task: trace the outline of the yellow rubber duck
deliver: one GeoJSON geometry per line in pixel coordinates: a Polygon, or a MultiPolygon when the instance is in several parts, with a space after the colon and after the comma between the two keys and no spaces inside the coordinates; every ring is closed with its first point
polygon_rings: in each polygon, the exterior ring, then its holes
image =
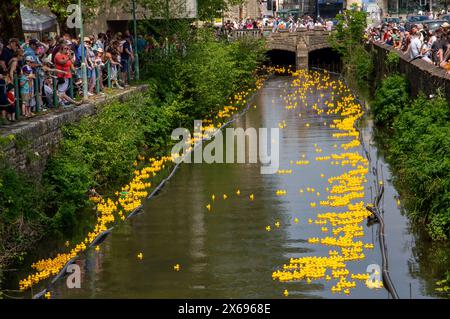
{"type": "Polygon", "coordinates": [[[141,260],[143,259],[143,254],[141,251],[137,256],[138,259],[141,260]]]}
{"type": "Polygon", "coordinates": [[[285,289],[283,293],[284,296],[287,297],[288,297],[289,293],[287,289],[285,289]]]}
{"type": "Polygon", "coordinates": [[[279,228],[280,227],[280,223],[278,220],[275,224],[275,227],[279,228]]]}

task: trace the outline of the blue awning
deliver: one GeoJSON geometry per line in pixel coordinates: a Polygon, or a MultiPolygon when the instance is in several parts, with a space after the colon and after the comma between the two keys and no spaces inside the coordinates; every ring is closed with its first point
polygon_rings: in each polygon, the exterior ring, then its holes
{"type": "Polygon", "coordinates": [[[20,11],[22,22],[22,27],[24,32],[34,32],[45,31],[50,29],[54,27],[57,23],[56,17],[52,14],[44,14],[38,11],[28,8],[21,4],[20,7],[20,11]]]}

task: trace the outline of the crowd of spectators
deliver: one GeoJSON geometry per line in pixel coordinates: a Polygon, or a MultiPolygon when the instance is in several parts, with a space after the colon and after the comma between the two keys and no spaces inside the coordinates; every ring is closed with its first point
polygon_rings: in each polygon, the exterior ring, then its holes
{"type": "MultiPolygon", "coordinates": [[[[47,36],[40,40],[32,38],[24,41],[16,38],[11,38],[5,42],[0,39],[0,105],[1,117],[4,122],[16,122],[16,99],[19,99],[20,112],[23,117],[32,117],[36,111],[36,106],[40,105],[43,110],[55,107],[55,102],[63,107],[71,104],[80,105],[81,101],[75,101],[74,96],[83,96],[82,83],[82,62],[86,65],[88,88],[87,96],[103,93],[107,81],[106,76],[109,70],[112,87],[122,89],[128,85],[129,77],[133,75],[134,56],[133,47],[133,39],[129,31],[114,34],[111,30],[96,36],[92,35],[83,38],[73,37],[67,33],[61,36],[53,37],[47,36]],[[69,83],[73,84],[74,92],[73,96],[69,96],[69,83]],[[84,50],[84,62],[82,59],[84,50]],[[53,93],[56,86],[56,94],[53,93]]],[[[139,44],[146,40],[140,39],[139,44]]]]}
{"type": "MultiPolygon", "coordinates": [[[[450,24],[447,22],[440,22],[437,28],[429,29],[429,24],[417,22],[407,25],[403,20],[399,23],[389,22],[374,26],[369,27],[366,33],[367,41],[383,43],[396,49],[406,54],[410,60],[422,59],[426,62],[445,69],[450,75],[450,49],[449,45],[450,29],[450,24]]],[[[430,17],[439,18],[438,16],[436,17],[430,15],[430,17]]]]}
{"type": "Polygon", "coordinates": [[[272,32],[284,31],[295,32],[299,29],[306,29],[311,30],[317,28],[322,28],[326,30],[331,30],[333,26],[333,22],[331,20],[322,18],[314,19],[309,16],[305,16],[297,18],[290,16],[286,18],[280,18],[266,17],[258,19],[254,19],[248,18],[237,21],[227,20],[224,24],[223,29],[228,32],[234,30],[242,30],[261,29],[268,28],[272,30],[272,32]]]}

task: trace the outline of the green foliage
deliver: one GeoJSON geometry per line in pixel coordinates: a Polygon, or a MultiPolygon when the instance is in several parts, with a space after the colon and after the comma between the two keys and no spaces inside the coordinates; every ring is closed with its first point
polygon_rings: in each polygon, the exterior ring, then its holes
{"type": "Polygon", "coordinates": [[[391,125],[395,118],[408,103],[409,99],[408,83],[405,77],[400,75],[391,75],[383,80],[380,87],[376,91],[374,100],[371,108],[374,115],[375,122],[378,124],[391,125]]]}
{"type": "Polygon", "coordinates": [[[337,23],[334,30],[329,39],[331,47],[340,54],[345,67],[344,71],[348,77],[356,80],[356,82],[361,89],[365,89],[373,70],[373,63],[370,55],[364,48],[364,32],[367,25],[366,19],[367,13],[360,11],[354,3],[350,10],[345,10],[343,13],[336,16],[337,23]]]}
{"type": "Polygon", "coordinates": [[[368,14],[363,11],[360,11],[354,4],[349,11],[345,9],[343,13],[336,16],[337,23],[330,39],[330,43],[335,50],[342,55],[344,59],[348,59],[351,56],[353,48],[362,44],[365,30],[367,26],[366,18],[368,14]]]}
{"type": "Polygon", "coordinates": [[[445,275],[445,278],[435,283],[438,287],[435,290],[441,293],[443,293],[448,299],[450,296],[450,271],[447,271],[445,275]]]}
{"type": "Polygon", "coordinates": [[[391,51],[387,54],[385,62],[387,67],[388,73],[395,73],[398,67],[400,59],[400,57],[397,52],[393,51],[391,51]]]}
{"type": "Polygon", "coordinates": [[[28,177],[23,174],[19,174],[2,162],[0,162],[0,181],[4,181],[0,186],[0,269],[2,264],[16,259],[21,257],[21,252],[39,238],[39,228],[43,228],[47,224],[48,220],[44,210],[44,205],[46,193],[39,183],[28,177]]]}
{"type": "Polygon", "coordinates": [[[355,78],[357,83],[360,88],[365,88],[368,83],[374,68],[372,59],[369,53],[361,46],[355,46],[354,51],[349,60],[348,65],[354,67],[350,67],[349,69],[355,78]]]}
{"type": "Polygon", "coordinates": [[[407,190],[407,206],[410,215],[413,219],[427,224],[428,234],[435,239],[444,239],[450,237],[450,108],[448,102],[442,96],[432,99],[428,99],[422,95],[413,101],[410,106],[405,106],[395,120],[393,126],[396,132],[390,142],[389,158],[398,174],[397,183],[407,190]]]}
{"type": "Polygon", "coordinates": [[[42,217],[42,206],[35,201],[39,202],[40,198],[45,197],[42,189],[38,187],[35,182],[22,175],[17,174],[14,170],[3,164],[0,165],[0,180],[7,181],[7,183],[2,184],[0,187],[0,224],[13,221],[22,216],[26,218],[33,218],[42,217]]]}
{"type": "Polygon", "coordinates": [[[254,80],[253,73],[264,58],[264,44],[262,40],[246,39],[230,43],[220,42],[215,39],[211,30],[205,29],[196,33],[194,37],[186,41],[185,53],[173,49],[168,55],[154,49],[151,66],[148,70],[153,82],[157,85],[157,90],[160,98],[171,103],[174,99],[181,101],[183,114],[188,120],[198,119],[213,112],[224,103],[224,99],[240,87],[250,85],[254,80]]]}
{"type": "Polygon", "coordinates": [[[215,18],[221,16],[221,12],[226,12],[232,6],[244,4],[245,0],[198,0],[198,11],[199,19],[205,21],[210,21],[215,18]]]}
{"type": "Polygon", "coordinates": [[[389,65],[394,65],[394,66],[398,64],[400,59],[400,57],[396,52],[392,51],[390,51],[387,55],[386,59],[386,63],[389,65]]]}

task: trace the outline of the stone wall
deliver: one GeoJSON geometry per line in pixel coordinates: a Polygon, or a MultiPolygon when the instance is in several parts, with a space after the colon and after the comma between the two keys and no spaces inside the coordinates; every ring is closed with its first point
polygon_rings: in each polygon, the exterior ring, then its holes
{"type": "Polygon", "coordinates": [[[133,93],[145,91],[148,87],[147,85],[143,85],[136,87],[131,87],[125,91],[110,96],[92,103],[60,110],[47,114],[35,117],[29,120],[24,120],[9,126],[0,127],[0,136],[5,137],[9,135],[14,135],[14,140],[3,148],[7,161],[18,171],[25,171],[39,179],[42,174],[46,165],[48,157],[56,150],[62,137],[62,127],[65,125],[78,122],[82,117],[94,115],[100,107],[117,100],[122,102],[129,98],[133,93]]]}
{"type": "Polygon", "coordinates": [[[369,45],[369,49],[372,51],[375,61],[375,67],[376,83],[384,77],[393,72],[404,74],[411,84],[411,92],[413,96],[417,96],[421,91],[427,95],[436,94],[436,90],[440,89],[445,97],[450,101],[450,77],[447,75],[445,70],[419,59],[410,62],[409,56],[389,46],[379,43],[374,43],[369,45]],[[387,56],[391,51],[396,52],[400,57],[398,65],[394,68],[389,69],[386,63],[387,56]]]}

